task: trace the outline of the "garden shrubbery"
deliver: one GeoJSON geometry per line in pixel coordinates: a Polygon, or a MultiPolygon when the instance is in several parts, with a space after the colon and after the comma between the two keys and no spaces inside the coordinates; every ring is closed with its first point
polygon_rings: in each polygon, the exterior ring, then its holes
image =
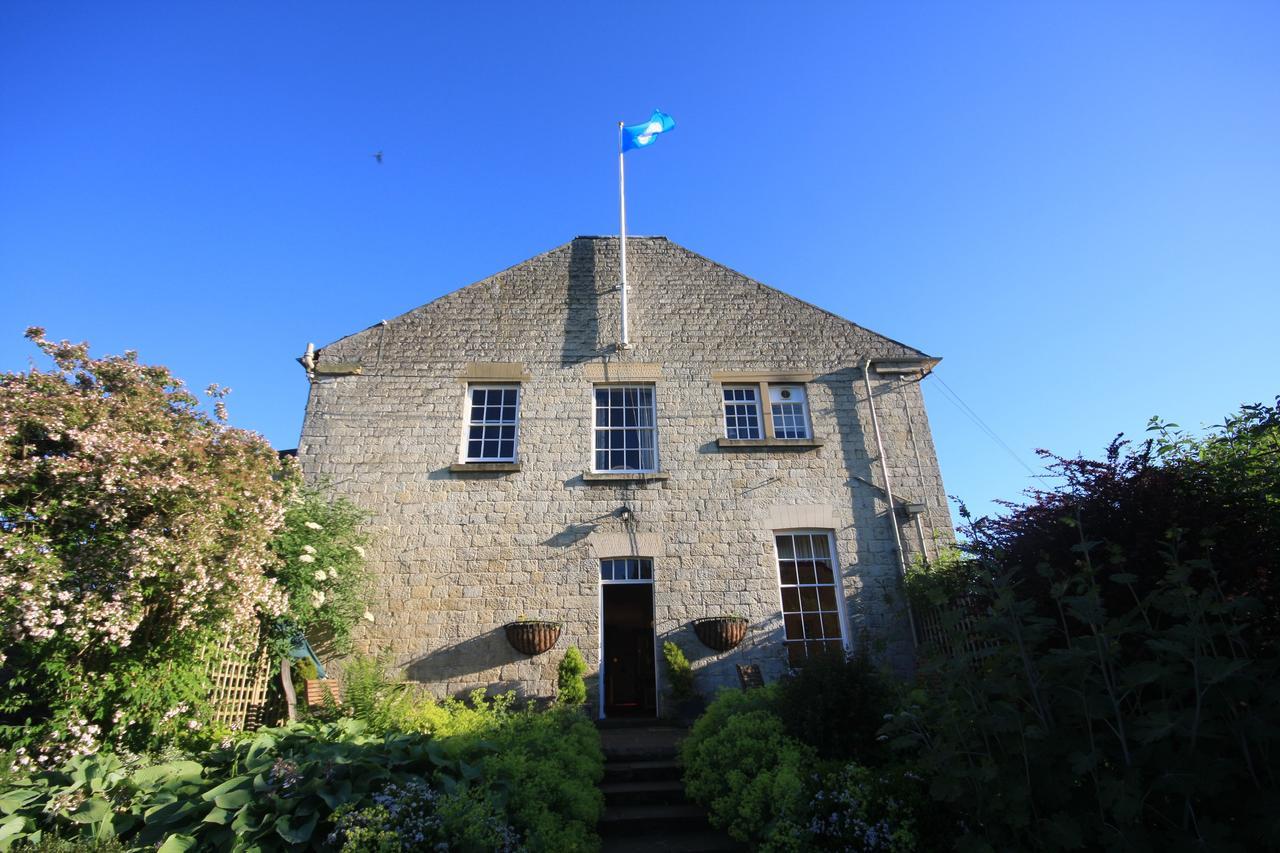
{"type": "Polygon", "coordinates": [[[1062,485],[1035,493],[1001,517],[970,522],[964,548],[908,575],[907,592],[916,612],[938,628],[919,650],[918,683],[890,689],[864,661],[812,660],[790,682],[716,700],[684,746],[687,792],[710,808],[714,822],[761,849],[936,850],[1280,850],[1280,599],[1275,578],[1280,552],[1280,406],[1247,406],[1203,438],[1153,420],[1153,438],[1134,448],[1117,439],[1103,460],[1050,458],[1062,485]]]}
{"type": "Polygon", "coordinates": [[[327,707],[304,722],[254,733],[214,731],[208,674],[221,638],[263,627],[274,651],[284,655],[302,634],[332,650],[344,650],[358,621],[373,618],[364,608],[362,514],[352,505],[305,486],[260,436],[227,426],[219,388],[212,417],[166,368],[139,364],[134,356],[91,358],[86,345],[50,342],[35,328],[27,334],[54,362],[53,370],[0,374],[0,673],[0,850],[389,850],[594,850],[603,760],[595,728],[574,709],[518,710],[511,696],[438,702],[388,677],[384,660],[348,660],[345,705],[327,707]]]}
{"type": "Polygon", "coordinates": [[[358,620],[371,617],[364,608],[362,513],[349,503],[303,485],[294,465],[284,465],[262,436],[226,425],[222,389],[211,387],[215,414],[206,413],[195,396],[164,367],[140,364],[135,355],[91,357],[87,345],[49,341],[38,327],[26,334],[53,363],[52,369],[0,374],[0,625],[0,749],[12,750],[15,766],[41,770],[105,748],[122,754],[152,752],[204,736],[213,718],[209,676],[228,636],[253,635],[264,627],[275,651],[284,653],[304,630],[342,650],[358,620]]]}
{"type": "Polygon", "coordinates": [[[379,724],[353,718],[300,723],[268,730],[184,760],[128,768],[110,753],[76,757],[60,768],[13,781],[0,792],[0,850],[16,842],[119,841],[124,849],[201,850],[434,850],[443,842],[452,850],[584,851],[598,848],[595,826],[603,801],[595,785],[604,770],[597,732],[584,716],[572,710],[515,710],[511,696],[437,703],[403,688],[387,691],[371,703],[394,702],[394,710],[371,715],[379,724]]]}
{"type": "Polygon", "coordinates": [[[875,737],[894,700],[889,683],[864,656],[829,655],[811,662],[791,681],[743,692],[722,692],[698,721],[682,747],[687,795],[708,808],[712,822],[737,839],[763,850],[800,850],[901,851],[942,849],[952,837],[953,827],[946,815],[931,808],[923,779],[906,768],[879,763],[886,753],[875,737]],[[859,697],[849,706],[817,699],[829,687],[833,699],[859,697]]]}

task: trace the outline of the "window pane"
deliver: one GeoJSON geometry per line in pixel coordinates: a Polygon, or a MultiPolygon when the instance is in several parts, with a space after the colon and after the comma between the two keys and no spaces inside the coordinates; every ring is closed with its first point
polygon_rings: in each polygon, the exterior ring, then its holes
{"type": "Polygon", "coordinates": [[[797,573],[794,561],[786,560],[782,560],[779,564],[781,583],[784,585],[795,585],[797,582],[797,573]]]}
{"type": "Polygon", "coordinates": [[[805,612],[811,612],[819,610],[817,590],[812,587],[798,587],[801,609],[805,612]]]}
{"type": "Polygon", "coordinates": [[[799,535],[794,537],[797,558],[804,559],[812,558],[812,544],[809,535],[799,535]]]}
{"type": "Polygon", "coordinates": [[[777,551],[780,559],[792,559],[794,556],[793,537],[786,535],[781,535],[777,537],[777,551]]]}
{"type": "Polygon", "coordinates": [[[817,587],[820,609],[824,611],[835,611],[837,608],[835,592],[833,588],[828,586],[817,587]]]}
{"type": "Polygon", "coordinates": [[[514,457],[514,442],[510,441],[502,441],[500,444],[500,456],[505,459],[514,457]]]}
{"type": "Polygon", "coordinates": [[[788,614],[784,616],[785,637],[789,640],[803,639],[802,617],[798,614],[788,614]]]}
{"type": "Polygon", "coordinates": [[[805,633],[805,637],[809,639],[822,638],[822,626],[821,617],[817,614],[805,614],[803,617],[803,626],[805,633]]]}
{"type": "Polygon", "coordinates": [[[826,638],[837,638],[841,636],[838,614],[832,613],[822,614],[823,633],[826,638]]]}
{"type": "Polygon", "coordinates": [[[802,666],[806,658],[804,643],[789,643],[787,647],[789,664],[793,667],[798,667],[802,666]]]}
{"type": "Polygon", "coordinates": [[[481,456],[481,452],[482,446],[481,441],[468,441],[468,458],[477,458],[481,456]]]}
{"type": "Polygon", "coordinates": [[[819,584],[834,584],[834,579],[833,570],[830,563],[825,561],[818,561],[816,564],[816,579],[819,584]]]}
{"type": "Polygon", "coordinates": [[[800,561],[796,563],[797,569],[798,583],[811,585],[816,582],[814,563],[811,561],[800,561]]]}
{"type": "Polygon", "coordinates": [[[800,611],[799,600],[799,594],[796,588],[786,588],[782,590],[783,611],[786,613],[796,613],[800,611]]]}

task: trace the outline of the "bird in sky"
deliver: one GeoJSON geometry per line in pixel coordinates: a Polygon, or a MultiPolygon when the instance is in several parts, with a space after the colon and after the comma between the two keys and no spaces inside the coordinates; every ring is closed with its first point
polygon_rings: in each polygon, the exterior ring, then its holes
{"type": "Polygon", "coordinates": [[[377,164],[381,165],[383,162],[383,151],[378,151],[371,155],[375,159],[377,164]]]}

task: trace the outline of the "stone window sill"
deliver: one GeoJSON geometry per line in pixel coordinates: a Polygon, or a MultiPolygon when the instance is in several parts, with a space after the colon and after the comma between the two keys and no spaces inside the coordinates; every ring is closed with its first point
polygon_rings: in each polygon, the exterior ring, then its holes
{"type": "Polygon", "coordinates": [[[449,468],[451,473],[494,473],[517,472],[521,470],[521,463],[517,462],[470,462],[453,464],[449,468]]]}
{"type": "Polygon", "coordinates": [[[717,442],[719,447],[735,449],[742,448],[795,448],[810,449],[824,446],[824,442],[819,439],[780,439],[776,438],[756,439],[731,439],[720,437],[717,442]]]}
{"type": "Polygon", "coordinates": [[[670,472],[657,472],[583,472],[582,479],[587,483],[660,481],[670,479],[670,472]]]}

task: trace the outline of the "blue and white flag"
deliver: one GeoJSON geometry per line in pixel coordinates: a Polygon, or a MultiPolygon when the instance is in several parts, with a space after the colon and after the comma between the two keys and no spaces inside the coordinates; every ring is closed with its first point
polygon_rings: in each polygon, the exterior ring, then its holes
{"type": "Polygon", "coordinates": [[[646,147],[654,143],[659,135],[675,128],[675,122],[670,116],[659,111],[655,110],[649,120],[643,123],[622,127],[622,151],[626,151],[646,147]]]}

